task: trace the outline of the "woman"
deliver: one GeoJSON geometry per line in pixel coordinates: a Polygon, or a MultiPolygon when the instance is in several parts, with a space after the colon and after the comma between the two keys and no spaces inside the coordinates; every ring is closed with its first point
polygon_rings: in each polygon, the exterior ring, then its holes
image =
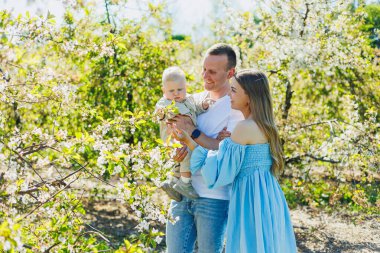
{"type": "Polygon", "coordinates": [[[215,188],[233,183],[232,188],[229,209],[227,228],[227,238],[226,253],[246,252],[265,253],[291,253],[296,252],[296,243],[288,209],[284,195],[275,176],[282,171],[284,165],[279,135],[274,120],[271,97],[267,78],[264,73],[251,70],[242,70],[232,78],[231,89],[231,105],[233,109],[240,110],[246,119],[238,123],[230,138],[226,138],[220,143],[218,151],[210,151],[197,145],[185,132],[174,128],[175,137],[179,140],[185,142],[190,149],[194,150],[191,159],[191,168],[192,174],[200,169],[204,179],[209,188],[215,188]]]}

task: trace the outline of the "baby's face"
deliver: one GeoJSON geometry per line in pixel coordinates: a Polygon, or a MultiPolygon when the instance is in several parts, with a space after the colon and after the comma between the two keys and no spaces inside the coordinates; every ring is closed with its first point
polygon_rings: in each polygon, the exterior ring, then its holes
{"type": "Polygon", "coordinates": [[[162,88],[165,98],[169,100],[173,100],[173,99],[177,102],[182,102],[186,97],[186,83],[184,82],[180,82],[168,81],[166,82],[165,82],[162,88]]]}

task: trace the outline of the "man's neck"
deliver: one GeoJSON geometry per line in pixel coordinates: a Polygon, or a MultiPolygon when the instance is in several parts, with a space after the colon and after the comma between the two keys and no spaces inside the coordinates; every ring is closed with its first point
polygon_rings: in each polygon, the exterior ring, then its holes
{"type": "Polygon", "coordinates": [[[225,85],[218,90],[210,91],[209,90],[209,95],[211,99],[216,100],[221,98],[227,95],[230,91],[230,87],[228,83],[225,84],[225,85]]]}

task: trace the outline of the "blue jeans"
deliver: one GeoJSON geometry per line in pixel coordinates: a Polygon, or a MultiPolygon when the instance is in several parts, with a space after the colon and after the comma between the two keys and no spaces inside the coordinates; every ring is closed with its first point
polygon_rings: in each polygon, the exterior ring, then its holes
{"type": "Polygon", "coordinates": [[[185,198],[180,202],[172,201],[169,211],[172,217],[177,220],[174,224],[167,220],[166,231],[166,235],[167,253],[189,253],[194,252],[195,242],[197,242],[197,253],[221,253],[223,249],[223,243],[227,220],[229,200],[212,199],[208,198],[200,198],[193,200],[185,198]]]}

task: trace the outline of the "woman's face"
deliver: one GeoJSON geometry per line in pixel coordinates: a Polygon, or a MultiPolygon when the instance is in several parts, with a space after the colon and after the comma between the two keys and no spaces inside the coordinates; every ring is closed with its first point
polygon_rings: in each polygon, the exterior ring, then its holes
{"type": "Polygon", "coordinates": [[[232,109],[234,109],[239,110],[243,112],[247,110],[249,110],[249,98],[241,86],[236,80],[234,77],[230,79],[231,81],[231,91],[230,95],[231,101],[231,105],[232,109]]]}

